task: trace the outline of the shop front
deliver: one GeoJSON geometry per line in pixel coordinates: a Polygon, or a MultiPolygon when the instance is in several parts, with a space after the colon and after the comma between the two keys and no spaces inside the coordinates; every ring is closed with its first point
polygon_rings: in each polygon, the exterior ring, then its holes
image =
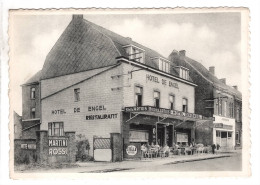
{"type": "MultiPolygon", "coordinates": [[[[197,121],[206,120],[212,120],[212,118],[207,118],[200,115],[184,112],[161,108],[157,108],[149,106],[143,106],[141,107],[128,107],[124,108],[123,115],[123,134],[124,150],[126,150],[126,147],[132,144],[147,145],[158,145],[162,147],[166,145],[170,147],[174,146],[176,144],[186,146],[184,145],[189,145],[194,141],[196,141],[195,134],[195,130],[197,121]]],[[[136,156],[136,158],[140,158],[140,156],[136,156]]],[[[126,155],[124,158],[128,158],[126,155]]]]}

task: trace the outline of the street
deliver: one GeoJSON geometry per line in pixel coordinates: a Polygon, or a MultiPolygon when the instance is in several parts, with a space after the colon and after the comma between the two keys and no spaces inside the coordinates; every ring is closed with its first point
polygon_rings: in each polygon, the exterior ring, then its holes
{"type": "Polygon", "coordinates": [[[172,163],[168,163],[156,166],[151,166],[142,168],[138,168],[127,171],[144,172],[142,171],[148,172],[146,171],[154,172],[161,171],[159,172],[166,171],[168,172],[173,171],[238,171],[242,169],[242,166],[241,159],[242,161],[241,154],[235,154],[230,157],[217,158],[213,159],[203,160],[190,162],[178,163],[176,164],[172,163]]]}

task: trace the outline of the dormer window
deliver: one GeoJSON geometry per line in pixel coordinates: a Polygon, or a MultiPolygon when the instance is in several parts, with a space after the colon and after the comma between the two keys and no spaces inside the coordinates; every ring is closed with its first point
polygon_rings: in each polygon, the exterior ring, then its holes
{"type": "Polygon", "coordinates": [[[182,66],[177,66],[176,68],[179,74],[179,77],[184,79],[189,80],[189,69],[186,68],[182,66]]]}
{"type": "Polygon", "coordinates": [[[155,57],[157,58],[152,58],[152,60],[153,60],[157,63],[159,70],[163,71],[167,73],[171,72],[169,71],[170,67],[170,61],[167,60],[161,57],[155,57]]]}
{"type": "Polygon", "coordinates": [[[126,45],[128,46],[124,46],[126,52],[128,56],[129,60],[132,60],[137,62],[144,63],[145,59],[144,61],[145,55],[145,50],[142,49],[136,46],[132,45],[126,45]]]}

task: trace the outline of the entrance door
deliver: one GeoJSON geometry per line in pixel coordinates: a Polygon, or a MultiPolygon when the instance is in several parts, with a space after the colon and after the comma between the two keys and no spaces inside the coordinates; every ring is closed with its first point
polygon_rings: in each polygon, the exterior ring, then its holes
{"type": "Polygon", "coordinates": [[[162,128],[157,128],[157,141],[160,146],[164,146],[164,129],[162,128]]]}
{"type": "Polygon", "coordinates": [[[232,148],[233,139],[232,138],[232,132],[228,132],[227,143],[228,148],[232,148]]]}
{"type": "Polygon", "coordinates": [[[221,147],[227,147],[227,132],[221,132],[221,147]]]}

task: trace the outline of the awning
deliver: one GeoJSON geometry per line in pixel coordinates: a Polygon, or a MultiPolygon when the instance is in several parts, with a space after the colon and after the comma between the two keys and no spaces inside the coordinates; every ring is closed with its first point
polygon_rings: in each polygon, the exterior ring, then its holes
{"type": "Polygon", "coordinates": [[[161,108],[158,108],[150,106],[142,106],[138,107],[136,106],[134,107],[125,107],[123,111],[126,112],[144,115],[155,116],[163,118],[169,118],[181,120],[190,121],[213,121],[216,119],[213,117],[204,117],[204,116],[192,113],[184,112],[173,110],[161,108]]]}

